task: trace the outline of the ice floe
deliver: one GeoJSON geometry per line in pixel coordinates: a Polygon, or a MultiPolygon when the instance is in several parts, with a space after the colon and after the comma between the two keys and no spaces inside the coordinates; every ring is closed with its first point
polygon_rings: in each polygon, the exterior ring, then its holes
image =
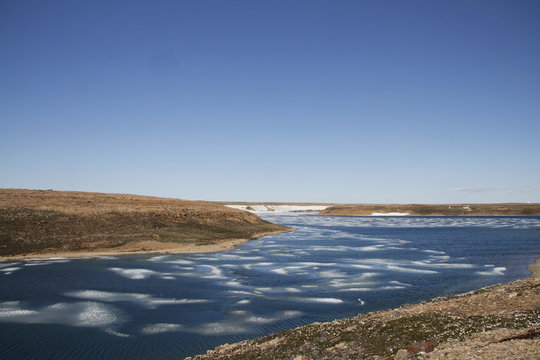
{"type": "Polygon", "coordinates": [[[1,268],[0,271],[4,273],[4,275],[9,275],[18,270],[22,269],[22,267],[4,267],[6,268],[1,268]]]}
{"type": "Polygon", "coordinates": [[[149,294],[139,293],[105,292],[107,291],[89,290],[80,290],[78,291],[72,291],[64,293],[66,296],[80,299],[100,301],[101,302],[120,302],[125,301],[137,303],[152,309],[162,305],[196,304],[209,302],[209,300],[203,299],[182,299],[160,298],[149,294]]]}
{"type": "Polygon", "coordinates": [[[165,323],[158,323],[154,324],[148,324],[141,328],[140,332],[145,335],[151,335],[170,332],[175,332],[180,330],[183,326],[179,324],[165,323]]]}
{"type": "Polygon", "coordinates": [[[236,311],[230,312],[231,317],[221,321],[205,323],[193,326],[185,327],[182,331],[195,333],[203,335],[228,335],[246,333],[251,326],[257,324],[269,324],[301,316],[304,313],[297,311],[287,310],[276,313],[271,316],[267,316],[257,315],[244,310],[240,312],[236,311]]]}
{"type": "Polygon", "coordinates": [[[113,267],[108,269],[124,277],[135,280],[145,279],[151,276],[161,276],[161,274],[155,271],[147,269],[128,269],[124,268],[113,267]]]}
{"type": "Polygon", "coordinates": [[[343,300],[336,298],[315,297],[288,297],[283,299],[285,300],[301,302],[326,303],[329,304],[339,304],[344,302],[343,300]]]}
{"type": "Polygon", "coordinates": [[[507,270],[506,267],[496,267],[492,268],[488,271],[477,271],[476,274],[481,275],[495,276],[496,275],[504,275],[504,272],[507,270]]]}
{"type": "Polygon", "coordinates": [[[97,302],[88,302],[58,303],[48,306],[37,308],[24,307],[20,302],[5,302],[0,304],[0,322],[26,323],[37,324],[55,324],[82,327],[105,327],[121,322],[119,315],[119,311],[114,307],[97,302]]]}

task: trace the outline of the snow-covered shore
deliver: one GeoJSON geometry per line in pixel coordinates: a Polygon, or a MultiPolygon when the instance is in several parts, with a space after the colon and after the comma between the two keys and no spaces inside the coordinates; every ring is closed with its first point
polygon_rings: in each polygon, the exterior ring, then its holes
{"type": "Polygon", "coordinates": [[[269,205],[261,204],[259,205],[225,205],[225,206],[236,209],[243,210],[255,213],[282,213],[305,212],[316,212],[324,210],[329,206],[311,205],[269,205]]]}

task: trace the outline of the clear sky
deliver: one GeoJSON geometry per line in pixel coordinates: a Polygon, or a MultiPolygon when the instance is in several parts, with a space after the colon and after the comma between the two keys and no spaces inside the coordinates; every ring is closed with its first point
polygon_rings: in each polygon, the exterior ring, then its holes
{"type": "Polygon", "coordinates": [[[124,0],[62,1],[0,0],[0,187],[131,193],[207,200],[298,201],[401,203],[540,201],[540,1],[427,0],[423,1],[212,0],[124,0]]]}

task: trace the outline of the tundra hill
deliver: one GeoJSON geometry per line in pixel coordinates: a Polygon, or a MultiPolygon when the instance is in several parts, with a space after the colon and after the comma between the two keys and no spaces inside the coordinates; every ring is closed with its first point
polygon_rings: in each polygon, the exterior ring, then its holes
{"type": "Polygon", "coordinates": [[[392,212],[403,213],[407,213],[411,216],[540,216],[540,204],[536,203],[532,204],[526,203],[498,203],[494,204],[357,204],[332,206],[320,212],[321,215],[356,216],[370,215],[373,213],[388,213],[392,212]]]}
{"type": "Polygon", "coordinates": [[[251,239],[270,233],[288,231],[289,228],[270,223],[253,214],[209,202],[193,201],[135,195],[43,190],[0,189],[0,256],[49,255],[62,255],[67,252],[82,252],[79,256],[103,252],[120,253],[143,252],[184,252],[222,250],[218,245],[226,243],[229,248],[242,242],[241,239],[251,239]]]}

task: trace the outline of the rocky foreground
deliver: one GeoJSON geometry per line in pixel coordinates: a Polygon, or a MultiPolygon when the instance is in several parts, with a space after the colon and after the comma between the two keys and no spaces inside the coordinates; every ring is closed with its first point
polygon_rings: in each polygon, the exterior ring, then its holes
{"type": "Polygon", "coordinates": [[[405,305],[400,308],[359,315],[355,317],[324,323],[317,323],[255,339],[230,345],[226,344],[199,356],[187,359],[197,360],[270,359],[276,360],[371,359],[403,360],[408,359],[455,359],[459,360],[482,359],[540,359],[540,280],[537,262],[532,278],[489,287],[462,294],[439,298],[413,305],[405,305]]]}
{"type": "Polygon", "coordinates": [[[6,189],[0,189],[0,257],[49,256],[78,256],[148,252],[196,252],[224,250],[256,237],[269,233],[287,231],[288,228],[270,223],[253,214],[212,203],[124,194],[107,194],[99,193],[6,189]]]}

